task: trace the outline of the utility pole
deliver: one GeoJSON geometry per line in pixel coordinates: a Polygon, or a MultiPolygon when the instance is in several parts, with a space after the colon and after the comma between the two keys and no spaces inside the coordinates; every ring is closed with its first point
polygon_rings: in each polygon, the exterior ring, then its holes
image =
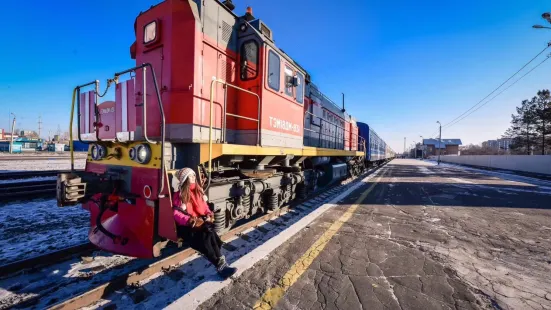
{"type": "Polygon", "coordinates": [[[56,133],[58,137],[57,142],[60,142],[61,138],[61,131],[59,123],[57,127],[57,131],[56,133]]]}
{"type": "Polygon", "coordinates": [[[438,160],[437,162],[439,166],[440,163],[441,147],[441,127],[442,127],[440,122],[438,120],[437,122],[439,125],[439,135],[438,152],[438,160]]]}
{"type": "Polygon", "coordinates": [[[11,155],[13,152],[13,146],[14,134],[16,122],[16,118],[15,114],[11,113],[12,116],[13,114],[13,118],[11,132],[10,152],[11,155]]]}
{"type": "Polygon", "coordinates": [[[404,137],[404,157],[405,159],[406,151],[406,137],[404,137]]]}
{"type": "Polygon", "coordinates": [[[38,139],[40,139],[41,135],[42,123],[41,119],[41,115],[39,115],[38,122],[38,139]]]}

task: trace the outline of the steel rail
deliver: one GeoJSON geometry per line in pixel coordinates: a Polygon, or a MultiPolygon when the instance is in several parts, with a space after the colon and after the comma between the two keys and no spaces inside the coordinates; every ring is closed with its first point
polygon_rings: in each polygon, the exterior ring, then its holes
{"type": "Polygon", "coordinates": [[[60,173],[68,172],[69,171],[57,170],[50,170],[48,171],[24,171],[16,172],[4,173],[0,174],[0,180],[5,180],[26,179],[36,177],[43,177],[56,176],[60,173]]]}

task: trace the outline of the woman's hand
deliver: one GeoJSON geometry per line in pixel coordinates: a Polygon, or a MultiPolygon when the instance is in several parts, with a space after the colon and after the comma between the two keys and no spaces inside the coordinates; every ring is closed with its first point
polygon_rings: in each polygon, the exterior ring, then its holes
{"type": "Polygon", "coordinates": [[[197,217],[193,219],[195,220],[194,221],[192,227],[195,228],[199,228],[203,226],[204,222],[203,218],[197,217]]]}
{"type": "Polygon", "coordinates": [[[213,223],[214,221],[214,215],[211,213],[212,214],[208,214],[206,220],[208,222],[213,223]]]}

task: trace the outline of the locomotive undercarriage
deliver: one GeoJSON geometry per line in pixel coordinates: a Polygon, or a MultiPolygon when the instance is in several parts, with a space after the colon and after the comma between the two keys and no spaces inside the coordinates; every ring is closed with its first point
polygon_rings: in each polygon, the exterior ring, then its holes
{"type": "Polygon", "coordinates": [[[362,159],[328,158],[322,161],[311,158],[301,158],[293,160],[290,156],[266,156],[269,158],[237,157],[220,158],[217,162],[216,170],[213,174],[208,191],[209,203],[215,214],[215,225],[218,232],[223,233],[229,230],[239,220],[249,218],[259,213],[264,213],[278,209],[296,199],[303,200],[309,195],[345,178],[363,173],[364,168],[362,159]],[[339,170],[330,168],[337,166],[339,170]]]}

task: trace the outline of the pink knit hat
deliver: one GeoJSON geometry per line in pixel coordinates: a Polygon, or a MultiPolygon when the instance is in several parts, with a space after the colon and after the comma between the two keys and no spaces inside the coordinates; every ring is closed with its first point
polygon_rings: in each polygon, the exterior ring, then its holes
{"type": "Polygon", "coordinates": [[[188,168],[184,168],[179,170],[175,173],[175,177],[178,179],[179,183],[178,189],[180,189],[190,175],[195,175],[195,173],[192,169],[188,168]]]}

